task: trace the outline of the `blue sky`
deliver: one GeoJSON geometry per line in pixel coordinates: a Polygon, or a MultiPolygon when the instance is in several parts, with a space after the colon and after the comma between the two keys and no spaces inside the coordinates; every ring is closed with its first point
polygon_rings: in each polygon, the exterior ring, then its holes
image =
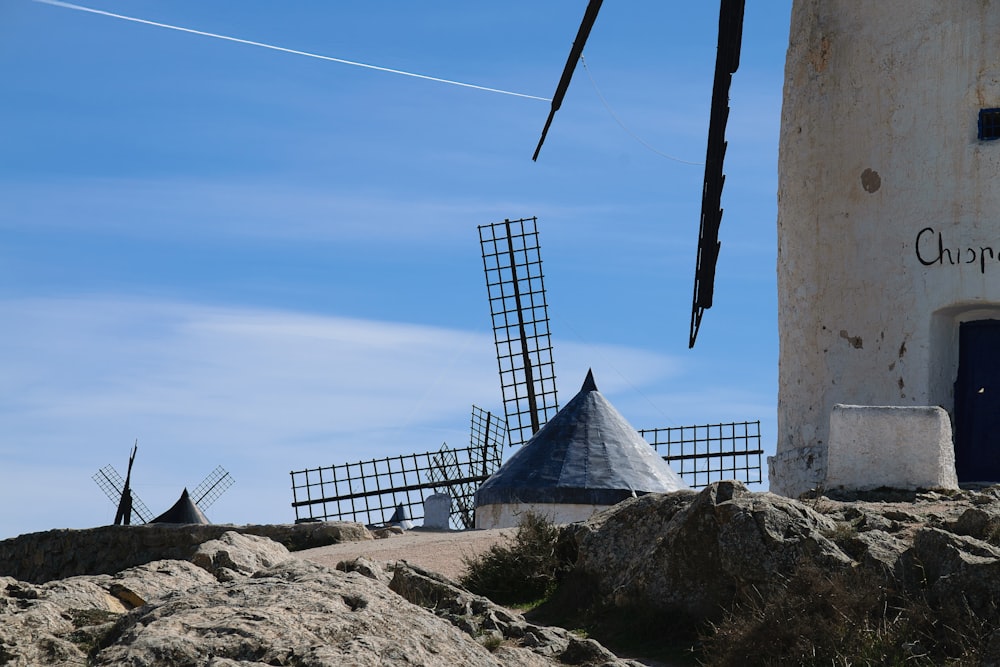
{"type": "MultiPolygon", "coordinates": [[[[548,111],[548,102],[450,85],[234,43],[25,0],[0,0],[0,429],[0,539],[27,532],[108,524],[115,510],[90,477],[108,462],[124,473],[130,446],[139,439],[133,487],[156,514],[221,463],[237,482],[207,513],[215,523],[292,522],[289,470],[467,444],[471,404],[498,411],[502,407],[476,226],[511,218],[538,216],[560,401],[568,401],[592,366],[600,389],[638,429],[760,418],[766,452],[774,453],[777,383],[776,231],[777,144],[790,0],[747,4],[741,68],[734,79],[715,306],[706,312],[696,348],[686,347],[703,167],[706,135],[716,44],[718,3],[605,2],[584,53],[590,75],[619,120],[653,152],[620,127],[580,66],[536,163],[530,159],[548,111]]],[[[86,7],[288,48],[547,98],[554,90],[587,2],[432,3],[226,0],[87,0],[86,7]]]]}

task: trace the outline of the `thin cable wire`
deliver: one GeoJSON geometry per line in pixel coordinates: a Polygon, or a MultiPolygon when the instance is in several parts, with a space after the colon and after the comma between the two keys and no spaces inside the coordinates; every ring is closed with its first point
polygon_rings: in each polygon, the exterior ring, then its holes
{"type": "Polygon", "coordinates": [[[133,22],[252,46],[368,69],[426,80],[462,87],[512,96],[550,102],[550,98],[531,95],[436,77],[328,56],[268,44],[224,35],[197,30],[123,15],[56,0],[32,0],[35,2],[110,17],[133,22]]]}
{"type": "MultiPolygon", "coordinates": [[[[655,148],[631,131],[620,119],[610,106],[598,87],[587,65],[583,55],[581,55],[580,60],[596,93],[608,112],[623,130],[630,136],[643,146],[654,153],[670,160],[683,164],[695,166],[704,166],[704,163],[695,162],[684,160],[662,152],[655,148]]],[[[45,0],[35,0],[38,1],[47,1],[45,0]]]]}

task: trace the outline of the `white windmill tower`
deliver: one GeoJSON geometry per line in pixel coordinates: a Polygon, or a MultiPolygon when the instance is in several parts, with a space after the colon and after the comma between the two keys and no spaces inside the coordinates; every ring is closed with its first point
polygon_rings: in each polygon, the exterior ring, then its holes
{"type": "MultiPolygon", "coordinates": [[[[770,461],[771,491],[793,495],[827,482],[831,415],[836,404],[907,407],[940,406],[944,425],[953,424],[958,482],[1000,480],[1000,140],[1000,3],[988,1],[890,0],[794,0],[786,66],[779,163],[778,266],[780,355],[777,453],[770,461]]],[[[917,453],[900,444],[900,465],[917,453]]]]}

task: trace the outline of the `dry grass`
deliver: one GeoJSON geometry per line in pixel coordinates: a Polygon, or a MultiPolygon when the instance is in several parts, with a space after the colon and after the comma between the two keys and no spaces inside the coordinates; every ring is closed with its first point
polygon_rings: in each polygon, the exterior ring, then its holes
{"type": "Polygon", "coordinates": [[[529,512],[523,516],[516,533],[505,541],[492,545],[488,550],[473,558],[463,559],[468,570],[459,582],[470,591],[488,597],[495,602],[506,605],[518,605],[535,604],[549,596],[554,590],[560,577],[571,568],[571,563],[560,557],[558,552],[559,528],[540,515],[529,512]]]}
{"type": "Polygon", "coordinates": [[[909,589],[894,578],[860,570],[825,571],[814,565],[805,565],[791,578],[764,596],[753,590],[725,614],[723,621],[709,626],[702,639],[703,663],[711,667],[754,665],[822,665],[826,666],[887,665],[959,665],[996,664],[988,658],[993,628],[997,628],[998,614],[975,613],[958,595],[940,602],[927,589],[909,589]]]}

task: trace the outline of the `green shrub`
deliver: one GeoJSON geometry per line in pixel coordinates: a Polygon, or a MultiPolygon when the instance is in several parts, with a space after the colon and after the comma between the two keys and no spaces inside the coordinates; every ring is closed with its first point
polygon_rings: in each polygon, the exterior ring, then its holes
{"type": "Polygon", "coordinates": [[[559,529],[544,517],[532,512],[527,512],[523,516],[515,534],[506,540],[494,545],[477,557],[462,559],[468,570],[459,583],[472,592],[488,597],[499,604],[515,605],[538,602],[552,593],[560,577],[571,568],[571,563],[560,556],[558,548],[559,529]]]}

